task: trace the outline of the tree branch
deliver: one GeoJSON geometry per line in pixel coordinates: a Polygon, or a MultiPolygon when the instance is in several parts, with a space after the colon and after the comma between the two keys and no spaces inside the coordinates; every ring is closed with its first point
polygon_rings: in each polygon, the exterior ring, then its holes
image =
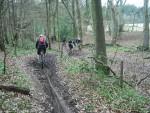
{"type": "Polygon", "coordinates": [[[150,77],[150,75],[147,75],[147,76],[141,79],[137,84],[138,85],[139,85],[145,80],[150,77]]]}
{"type": "Polygon", "coordinates": [[[62,2],[66,9],[72,20],[74,20],[73,17],[68,8],[64,1],[65,0],[62,0],[62,2]]]}
{"type": "Polygon", "coordinates": [[[21,88],[16,86],[10,85],[11,86],[0,85],[0,90],[12,91],[15,92],[20,93],[26,95],[30,95],[30,90],[26,88],[21,88]]]}
{"type": "Polygon", "coordinates": [[[125,0],[123,4],[124,5],[125,5],[127,0],[125,0]]]}
{"type": "MultiPolygon", "coordinates": [[[[104,66],[105,66],[112,72],[116,79],[121,79],[119,78],[118,77],[114,71],[107,65],[106,65],[102,62],[98,60],[94,57],[89,57],[87,58],[91,58],[96,62],[102,64],[104,66]]],[[[132,85],[127,82],[127,81],[124,80],[122,81],[131,87],[134,87],[132,85]]]]}

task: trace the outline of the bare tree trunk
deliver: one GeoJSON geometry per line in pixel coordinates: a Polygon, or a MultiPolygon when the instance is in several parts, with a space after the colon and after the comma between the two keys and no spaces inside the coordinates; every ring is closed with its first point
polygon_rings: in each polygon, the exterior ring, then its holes
{"type": "Polygon", "coordinates": [[[56,36],[56,40],[58,40],[56,34],[57,36],[56,30],[57,20],[57,16],[56,18],[57,14],[57,7],[58,5],[57,0],[54,2],[56,3],[55,8],[53,14],[53,35],[56,36]]]}
{"type": "Polygon", "coordinates": [[[9,35],[11,39],[10,38],[11,42],[11,44],[14,48],[13,34],[13,24],[11,23],[13,23],[11,15],[11,10],[12,6],[10,1],[9,0],[7,1],[8,7],[8,24],[11,26],[8,27],[9,31],[9,35]]]}
{"type": "Polygon", "coordinates": [[[79,4],[79,0],[76,0],[77,13],[78,27],[79,36],[81,40],[81,42],[83,42],[82,37],[83,37],[82,34],[82,26],[81,13],[79,4]]]}
{"type": "Polygon", "coordinates": [[[77,37],[77,30],[76,23],[75,10],[75,2],[76,1],[72,0],[72,8],[73,20],[73,34],[74,38],[77,37]]]}
{"type": "MultiPolygon", "coordinates": [[[[6,64],[7,54],[6,47],[5,47],[4,48],[4,59],[3,60],[4,64],[3,73],[6,74],[6,64]]],[[[4,45],[5,46],[5,43],[4,45]]]]}
{"type": "Polygon", "coordinates": [[[89,2],[90,4],[89,0],[86,0],[86,10],[88,14],[87,17],[88,15],[87,21],[89,25],[90,23],[90,16],[91,18],[90,14],[91,16],[90,12],[91,14],[90,10],[90,6],[89,2]]]}
{"type": "Polygon", "coordinates": [[[55,25],[56,21],[56,15],[53,15],[53,35],[56,36],[56,23],[55,25]]]}
{"type": "Polygon", "coordinates": [[[26,88],[23,88],[11,85],[10,86],[6,85],[8,86],[4,85],[1,85],[0,83],[0,90],[12,91],[15,92],[20,93],[26,95],[30,95],[30,90],[26,88]]]}
{"type": "Polygon", "coordinates": [[[1,0],[0,5],[0,49],[4,52],[4,56],[3,63],[4,63],[3,72],[5,75],[6,71],[6,54],[7,56],[6,52],[5,41],[5,36],[7,31],[5,31],[6,23],[7,19],[6,21],[6,17],[4,13],[3,15],[2,13],[4,9],[4,0],[1,0]]]}
{"type": "Polygon", "coordinates": [[[134,29],[135,19],[136,14],[135,12],[133,19],[132,31],[133,33],[134,29]]]}
{"type": "Polygon", "coordinates": [[[112,24],[112,42],[111,42],[114,46],[116,44],[118,35],[118,22],[116,13],[114,3],[113,5],[113,0],[108,0],[111,10],[112,24]]]}
{"type": "MultiPolygon", "coordinates": [[[[4,40],[2,27],[2,19],[0,15],[0,50],[4,51],[5,49],[4,44],[4,40]]],[[[1,11],[0,10],[0,12],[1,12],[1,11]]]]}
{"type": "Polygon", "coordinates": [[[9,26],[8,24],[8,20],[6,16],[5,17],[3,24],[4,22],[4,28],[3,28],[5,32],[4,31],[5,43],[8,44],[9,44],[9,38],[7,34],[8,32],[9,34],[8,30],[9,26]]]}
{"type": "Polygon", "coordinates": [[[119,0],[120,4],[118,8],[118,14],[119,18],[118,22],[119,26],[118,25],[119,29],[118,27],[119,31],[119,35],[120,37],[122,30],[123,32],[124,22],[123,13],[123,9],[122,9],[126,2],[126,0],[122,1],[124,0],[119,0]]]}
{"type": "Polygon", "coordinates": [[[51,31],[52,29],[51,24],[52,26],[51,22],[52,18],[50,17],[52,16],[51,13],[52,15],[51,10],[51,0],[48,0],[48,5],[49,3],[48,7],[49,5],[48,11],[49,9],[48,13],[49,11],[49,42],[50,46],[49,44],[49,49],[51,49],[51,31]]]}
{"type": "Polygon", "coordinates": [[[89,0],[86,0],[86,11],[89,11],[89,0]]]}
{"type": "MultiPolygon", "coordinates": [[[[20,26],[22,29],[23,19],[23,0],[20,0],[20,16],[19,14],[20,18],[20,26]]],[[[24,40],[22,36],[22,32],[23,31],[19,30],[19,35],[18,33],[19,37],[17,38],[21,39],[21,47],[23,47],[23,44],[24,40]]]]}
{"type": "Polygon", "coordinates": [[[118,23],[116,18],[115,9],[113,7],[112,12],[112,43],[114,46],[117,42],[118,32],[118,23]]]}
{"type": "Polygon", "coordinates": [[[13,30],[13,36],[14,50],[14,54],[16,57],[17,53],[17,46],[18,38],[18,34],[16,30],[17,23],[16,20],[17,16],[15,7],[14,2],[16,1],[13,0],[11,1],[12,5],[12,14],[13,24],[13,28],[12,26],[13,30]]]}
{"type": "Polygon", "coordinates": [[[143,48],[144,50],[148,50],[149,48],[149,21],[148,8],[148,4],[149,0],[144,0],[144,16],[145,14],[144,18],[145,16],[144,27],[144,35],[143,48]]]}
{"type": "Polygon", "coordinates": [[[5,16],[3,14],[3,16],[0,21],[1,21],[1,35],[0,39],[2,36],[1,42],[2,40],[3,45],[2,43],[3,48],[4,49],[2,49],[4,53],[3,64],[4,64],[3,67],[3,73],[6,74],[6,58],[7,56],[5,42],[5,35],[4,37],[5,32],[6,32],[4,28],[5,26],[5,16]]]}
{"type": "Polygon", "coordinates": [[[58,47],[60,51],[61,49],[61,47],[60,40],[61,42],[60,37],[59,24],[59,0],[56,0],[56,10],[57,14],[56,12],[57,16],[57,30],[58,28],[57,32],[58,42],[59,42],[58,47]]]}
{"type": "Polygon", "coordinates": [[[18,39],[19,37],[17,31],[14,36],[14,40],[15,46],[14,55],[17,56],[17,51],[18,39]]]}
{"type": "Polygon", "coordinates": [[[107,22],[108,28],[108,32],[109,36],[112,36],[112,27],[111,22],[112,24],[111,19],[111,13],[110,15],[111,11],[111,8],[109,2],[109,0],[107,4],[106,17],[108,21],[107,22]]]}
{"type": "Polygon", "coordinates": [[[5,49],[4,39],[3,30],[3,18],[4,14],[3,16],[2,14],[4,7],[4,0],[1,0],[0,5],[0,48],[3,52],[5,49]]]}
{"type": "MultiPolygon", "coordinates": [[[[105,38],[104,28],[103,23],[103,18],[102,11],[101,0],[92,0],[91,3],[92,3],[92,7],[93,15],[92,14],[93,18],[93,22],[94,28],[96,39],[96,56],[105,64],[107,64],[106,53],[105,38]]],[[[103,66],[97,63],[96,66],[96,67],[100,69],[100,68],[103,66]]]]}
{"type": "Polygon", "coordinates": [[[50,20],[49,16],[50,18],[49,14],[50,16],[49,8],[50,6],[48,5],[50,5],[48,0],[45,0],[46,8],[47,20],[47,24],[46,22],[47,26],[47,36],[49,45],[49,49],[51,49],[51,45],[50,36],[50,20]]]}

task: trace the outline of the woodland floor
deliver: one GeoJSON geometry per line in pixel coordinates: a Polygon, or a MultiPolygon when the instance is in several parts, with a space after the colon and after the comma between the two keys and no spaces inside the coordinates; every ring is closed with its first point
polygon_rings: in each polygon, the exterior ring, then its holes
{"type": "MultiPolygon", "coordinates": [[[[124,78],[130,83],[136,84],[143,78],[149,75],[150,75],[150,55],[150,51],[143,52],[138,50],[137,47],[142,45],[143,39],[143,32],[131,32],[125,33],[127,32],[123,33],[122,34],[117,43],[118,44],[122,47],[116,47],[110,48],[112,47],[107,46],[107,54],[109,59],[114,59],[114,61],[112,65],[109,61],[108,63],[111,68],[119,75],[120,73],[120,62],[123,61],[124,63],[124,78]]],[[[140,90],[140,92],[144,93],[145,95],[150,96],[150,76],[148,78],[143,81],[142,82],[138,87],[140,90]]],[[[83,42],[86,43],[84,44],[93,42],[91,34],[87,33],[85,38],[87,38],[88,42],[83,42]]],[[[81,54],[85,53],[83,57],[85,57],[89,56],[90,51],[85,49],[83,53],[81,54]]],[[[106,34],[106,43],[110,43],[111,41],[111,37],[108,36],[108,34],[106,34]]]]}
{"type": "MultiPolygon", "coordinates": [[[[46,79],[46,75],[49,76],[54,87],[62,97],[73,112],[84,113],[114,113],[115,111],[112,112],[103,100],[103,99],[94,92],[92,92],[87,88],[81,85],[80,81],[86,78],[90,74],[82,74],[76,73],[76,76],[73,76],[65,71],[66,65],[62,63],[62,61],[56,58],[60,58],[56,54],[48,53],[46,57],[46,62],[45,66],[43,70],[40,68],[40,64],[38,62],[37,56],[33,55],[25,56],[21,56],[11,62],[15,64],[17,68],[27,75],[31,83],[30,90],[31,88],[31,95],[35,98],[27,97],[26,98],[31,100],[31,108],[29,113],[57,113],[57,111],[52,104],[53,99],[52,99],[48,90],[48,83],[46,79]],[[89,101],[92,103],[96,103],[96,106],[93,112],[87,112],[85,106],[89,101]],[[90,101],[89,98],[90,96],[93,96],[90,101]],[[95,97],[95,99],[92,98],[95,97]]],[[[136,47],[140,45],[143,38],[142,33],[136,32],[134,33],[123,33],[123,36],[119,40],[118,44],[119,44],[123,47],[115,47],[112,49],[111,47],[107,47],[107,54],[110,59],[115,59],[115,62],[111,65],[109,61],[109,65],[118,75],[120,72],[120,61],[123,60],[124,62],[124,76],[125,80],[134,85],[138,83],[141,79],[150,74],[150,59],[143,59],[150,56],[150,52],[144,52],[138,51],[136,47]]],[[[136,87],[141,94],[150,97],[150,77],[149,77],[140,84],[140,85],[136,87]]],[[[70,57],[74,59],[88,59],[89,56],[92,56],[92,48],[83,48],[82,52],[77,51],[70,57]]],[[[86,33],[83,40],[87,40],[83,44],[91,44],[94,42],[92,38],[93,37],[91,33],[86,33]]],[[[110,37],[106,35],[106,42],[109,43],[110,41],[110,37]]],[[[66,54],[68,50],[64,50],[64,54],[66,54]]],[[[54,48],[58,45],[53,45],[54,48]]],[[[20,111],[16,113],[21,113],[20,111]]],[[[150,108],[150,104],[148,107],[150,108]]]]}
{"type": "MultiPolygon", "coordinates": [[[[135,87],[141,95],[143,95],[149,98],[150,96],[150,75],[149,77],[150,69],[150,59],[147,57],[150,57],[150,52],[148,51],[146,52],[140,51],[136,48],[141,45],[142,45],[143,36],[143,32],[134,32],[130,33],[123,33],[121,37],[119,37],[118,44],[121,46],[117,47],[107,46],[107,54],[109,59],[113,59],[114,61],[112,65],[108,60],[108,64],[119,77],[120,73],[120,62],[123,61],[124,63],[124,80],[135,87]],[[149,76],[145,79],[139,84],[138,84],[145,76],[149,76]]],[[[80,113],[88,112],[86,107],[87,107],[89,103],[96,103],[96,106],[92,113],[112,112],[113,111],[109,110],[109,105],[106,105],[103,99],[100,98],[96,93],[92,92],[88,89],[85,88],[83,84],[80,84],[81,81],[87,78],[92,75],[86,73],[86,74],[81,73],[83,74],[76,73],[75,76],[68,73],[63,68],[67,68],[66,63],[62,64],[61,60],[59,64],[59,65],[61,72],[61,77],[66,81],[70,88],[70,92],[77,101],[77,105],[76,106],[79,110],[80,113]],[[90,99],[90,95],[96,98],[96,100],[90,99]]],[[[82,52],[76,50],[75,49],[73,53],[70,57],[74,59],[88,60],[88,56],[89,57],[93,56],[93,48],[91,45],[90,47],[86,47],[82,49],[82,52]]],[[[83,44],[94,44],[94,41],[92,37],[93,37],[91,33],[86,33],[84,38],[83,40],[83,44]]],[[[106,42],[107,44],[111,42],[111,38],[106,34],[106,42]]],[[[68,49],[64,48],[64,55],[66,55],[68,51],[68,49]]],[[[53,49],[54,48],[58,47],[58,45],[54,45],[53,49]]],[[[146,106],[150,109],[150,104],[146,106]]],[[[124,111],[120,112],[123,113],[123,112],[124,111]]]]}
{"type": "MultiPolygon", "coordinates": [[[[120,64],[122,60],[124,63],[124,80],[135,87],[141,95],[143,95],[149,98],[150,96],[150,58],[149,60],[150,55],[150,51],[144,52],[137,49],[138,46],[142,45],[143,36],[143,32],[134,32],[130,33],[123,33],[121,37],[119,37],[118,44],[122,46],[118,47],[111,47],[107,46],[107,54],[109,59],[113,59],[114,61],[112,65],[108,60],[108,64],[119,77],[120,73],[120,64]],[[147,78],[143,80],[140,84],[138,84],[142,79],[146,77],[147,75],[147,78]]],[[[73,89],[72,93],[75,97],[77,96],[78,104],[82,106],[83,107],[79,107],[81,113],[86,111],[86,109],[85,105],[89,103],[97,103],[96,107],[95,108],[92,113],[112,112],[113,111],[109,110],[109,105],[104,104],[102,99],[97,97],[95,93],[94,92],[92,93],[87,90],[89,89],[84,88],[84,86],[79,85],[79,80],[81,83],[81,80],[86,79],[87,76],[92,76],[89,74],[80,74],[76,73],[76,77],[69,74],[69,75],[64,71],[60,74],[64,76],[63,78],[64,78],[68,80],[69,77],[71,89],[73,89]],[[96,100],[90,99],[92,100],[89,100],[90,96],[96,97],[98,98],[96,100]],[[99,100],[99,101],[95,101],[97,100],[99,100]],[[104,107],[99,107],[102,106],[104,107]]],[[[88,47],[90,48],[83,48],[81,52],[74,50],[73,55],[72,53],[71,58],[76,59],[88,60],[88,56],[89,57],[93,56],[93,47],[88,47]]],[[[93,44],[94,42],[95,41],[91,38],[93,37],[91,33],[86,33],[84,38],[83,40],[83,44],[93,44]]],[[[111,42],[111,38],[106,34],[106,43],[110,43],[111,42]]],[[[64,64],[59,67],[65,68],[64,67],[65,64],[64,64]]],[[[65,48],[64,50],[64,54],[65,54],[67,50],[65,48]]],[[[150,109],[150,104],[146,106],[150,109]]],[[[123,113],[123,112],[124,111],[120,112],[123,113]]]]}

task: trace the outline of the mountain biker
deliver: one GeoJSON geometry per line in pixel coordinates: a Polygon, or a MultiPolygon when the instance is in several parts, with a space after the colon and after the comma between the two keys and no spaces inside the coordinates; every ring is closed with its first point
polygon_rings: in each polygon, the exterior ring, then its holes
{"type": "Polygon", "coordinates": [[[44,51],[44,55],[46,53],[46,49],[48,46],[48,42],[47,44],[46,37],[45,36],[41,34],[39,37],[39,38],[36,43],[37,54],[40,55],[40,52],[43,51],[44,51]]]}

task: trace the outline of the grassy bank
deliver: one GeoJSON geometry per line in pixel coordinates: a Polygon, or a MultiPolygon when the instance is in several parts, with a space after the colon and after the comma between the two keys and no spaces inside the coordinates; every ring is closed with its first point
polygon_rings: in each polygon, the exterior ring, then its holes
{"type": "Polygon", "coordinates": [[[114,77],[107,76],[103,74],[103,72],[95,70],[93,65],[92,65],[91,61],[88,61],[88,62],[84,59],[73,58],[69,57],[65,56],[67,57],[63,57],[63,58],[61,61],[64,70],[68,78],[71,79],[74,84],[81,84],[79,85],[74,85],[76,88],[76,86],[81,88],[81,89],[85,96],[84,98],[86,98],[83,107],[84,107],[83,111],[88,112],[93,112],[98,111],[97,109],[101,108],[100,107],[100,105],[98,105],[98,100],[103,101],[106,105],[108,110],[115,111],[113,112],[119,113],[117,112],[124,113],[135,111],[141,113],[147,113],[148,111],[146,107],[146,106],[150,104],[150,99],[139,94],[139,92],[129,86],[125,84],[123,88],[121,88],[119,84],[119,80],[114,77]],[[79,83],[74,83],[77,82],[79,83]]]}
{"type": "MultiPolygon", "coordinates": [[[[5,90],[0,90],[0,112],[4,112],[4,113],[8,112],[9,113],[30,113],[31,105],[30,97],[19,93],[5,90]]],[[[7,73],[5,74],[3,74],[3,63],[1,59],[0,62],[0,85],[8,86],[12,85],[19,88],[24,89],[30,89],[31,84],[29,79],[25,73],[24,73],[16,67],[16,63],[13,61],[16,59],[12,59],[8,58],[7,61],[7,73]]]]}

